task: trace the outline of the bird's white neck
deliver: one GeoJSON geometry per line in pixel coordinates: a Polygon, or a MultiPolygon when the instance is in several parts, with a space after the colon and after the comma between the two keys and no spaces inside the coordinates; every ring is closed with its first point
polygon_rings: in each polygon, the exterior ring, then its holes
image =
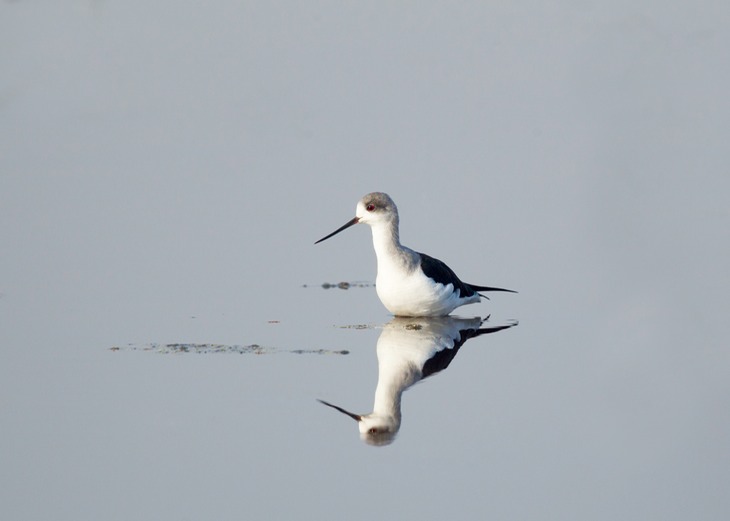
{"type": "Polygon", "coordinates": [[[382,222],[372,226],[373,244],[377,255],[393,253],[401,248],[399,237],[399,233],[398,220],[392,221],[382,222]]]}
{"type": "Polygon", "coordinates": [[[373,243],[378,264],[378,277],[394,272],[396,273],[411,272],[417,261],[417,257],[415,253],[409,249],[401,245],[399,237],[398,220],[375,224],[372,228],[373,243]]]}

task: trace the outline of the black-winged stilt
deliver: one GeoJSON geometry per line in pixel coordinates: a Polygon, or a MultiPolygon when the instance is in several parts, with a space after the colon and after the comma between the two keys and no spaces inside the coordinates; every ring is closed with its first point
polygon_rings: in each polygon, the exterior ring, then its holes
{"type": "Polygon", "coordinates": [[[475,285],[462,282],[446,264],[435,258],[415,251],[402,245],[399,238],[399,220],[398,209],[389,195],[381,192],[376,192],[365,195],[358,203],[355,217],[333,232],[314,243],[319,243],[356,224],[363,223],[370,225],[377,259],[376,291],[383,305],[396,316],[445,316],[459,306],[479,302],[482,296],[479,292],[493,291],[515,292],[507,289],[475,285]]]}

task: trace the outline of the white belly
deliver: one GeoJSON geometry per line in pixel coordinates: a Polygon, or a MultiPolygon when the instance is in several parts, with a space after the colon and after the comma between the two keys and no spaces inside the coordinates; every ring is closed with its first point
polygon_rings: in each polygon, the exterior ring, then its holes
{"type": "Polygon", "coordinates": [[[460,298],[451,284],[445,285],[439,284],[427,277],[418,268],[410,273],[404,273],[389,269],[379,265],[378,274],[376,280],[376,291],[383,305],[392,313],[397,316],[440,316],[447,315],[457,307],[461,305],[480,301],[478,294],[468,298],[460,298]]]}

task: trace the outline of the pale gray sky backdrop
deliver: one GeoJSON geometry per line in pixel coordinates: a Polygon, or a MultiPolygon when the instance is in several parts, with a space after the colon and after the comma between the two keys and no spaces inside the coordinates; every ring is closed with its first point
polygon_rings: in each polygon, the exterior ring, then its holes
{"type": "Polygon", "coordinates": [[[730,8],[728,2],[246,2],[18,1],[0,3],[0,425],[0,515],[3,519],[290,518],[308,513],[322,519],[447,515],[458,518],[581,519],[725,519],[728,515],[730,363],[728,352],[730,189],[730,8]],[[336,293],[302,290],[301,284],[375,279],[369,232],[361,226],[316,247],[311,243],[352,217],[357,199],[373,190],[388,191],[400,207],[403,243],[443,259],[467,280],[521,291],[463,311],[520,320],[520,327],[470,343],[447,372],[408,391],[400,440],[383,450],[360,446],[356,434],[313,399],[324,398],[367,411],[375,379],[375,338],[331,328],[333,324],[381,324],[389,318],[371,289],[336,293]],[[127,342],[271,343],[283,347],[349,347],[349,358],[158,358],[129,353],[110,359],[107,347],[127,342]]]}

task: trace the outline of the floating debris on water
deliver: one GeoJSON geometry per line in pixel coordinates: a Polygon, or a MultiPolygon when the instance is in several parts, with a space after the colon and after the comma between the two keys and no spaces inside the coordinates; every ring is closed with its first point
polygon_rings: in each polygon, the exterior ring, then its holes
{"type": "Polygon", "coordinates": [[[345,355],[349,354],[349,350],[329,350],[320,349],[316,350],[292,350],[287,352],[298,354],[321,354],[326,355],[330,354],[341,355],[345,355]]]}
{"type": "Polygon", "coordinates": [[[356,281],[351,282],[345,281],[340,282],[336,283],[325,282],[317,286],[305,284],[301,286],[305,288],[312,287],[320,287],[324,289],[338,288],[344,290],[352,288],[362,288],[373,287],[376,285],[370,282],[356,281]]]}
{"type": "Polygon", "coordinates": [[[376,325],[370,324],[352,324],[348,325],[344,325],[338,327],[344,329],[355,329],[359,330],[368,329],[373,329],[377,327],[376,325]]]}
{"type": "Polygon", "coordinates": [[[406,330],[420,330],[424,327],[420,324],[407,324],[405,327],[406,330]]]}
{"type": "Polygon", "coordinates": [[[302,354],[333,355],[345,355],[349,354],[349,350],[309,349],[284,349],[256,344],[244,345],[235,345],[204,343],[150,343],[148,344],[128,344],[125,346],[113,346],[108,349],[111,351],[141,351],[152,352],[160,354],[180,354],[184,353],[207,354],[217,354],[221,353],[236,354],[256,354],[254,355],[285,353],[302,354]]]}

